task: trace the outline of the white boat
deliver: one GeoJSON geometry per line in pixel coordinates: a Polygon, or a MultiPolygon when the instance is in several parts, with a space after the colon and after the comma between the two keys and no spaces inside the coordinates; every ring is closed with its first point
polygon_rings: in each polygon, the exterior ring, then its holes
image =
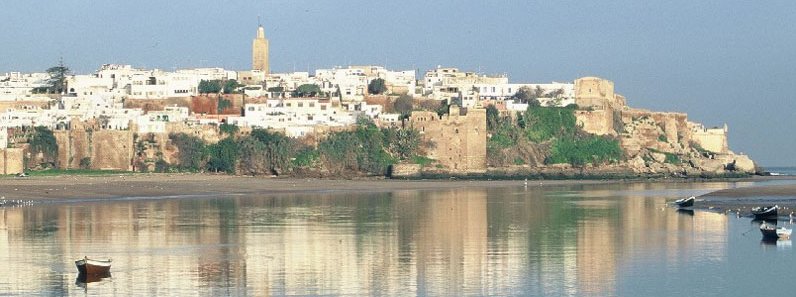
{"type": "Polygon", "coordinates": [[[789,229],[782,227],[776,227],[775,225],[771,225],[767,223],[762,223],[760,226],[761,234],[762,232],[764,238],[773,239],[789,239],[793,229],[789,229]]]}

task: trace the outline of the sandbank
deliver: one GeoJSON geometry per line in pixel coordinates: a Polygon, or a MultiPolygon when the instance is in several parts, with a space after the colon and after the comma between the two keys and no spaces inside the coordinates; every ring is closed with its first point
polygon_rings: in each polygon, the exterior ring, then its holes
{"type": "MultiPolygon", "coordinates": [[[[349,180],[280,178],[236,176],[207,174],[119,174],[90,176],[78,175],[15,177],[0,178],[0,199],[12,200],[55,201],[73,199],[94,199],[178,197],[205,196],[302,194],[307,193],[354,192],[384,192],[406,190],[448,189],[470,187],[490,187],[523,186],[524,180],[396,180],[372,178],[349,180]]],[[[576,184],[592,184],[614,182],[609,180],[528,180],[528,186],[576,184]]]]}
{"type": "MultiPolygon", "coordinates": [[[[796,179],[793,184],[772,185],[744,187],[720,190],[703,195],[697,198],[694,207],[700,209],[721,212],[731,212],[741,216],[746,216],[751,215],[751,208],[759,206],[777,205],[781,207],[779,212],[781,216],[787,217],[792,212],[796,211],[796,179]]],[[[784,178],[794,180],[794,177],[784,178]]]]}

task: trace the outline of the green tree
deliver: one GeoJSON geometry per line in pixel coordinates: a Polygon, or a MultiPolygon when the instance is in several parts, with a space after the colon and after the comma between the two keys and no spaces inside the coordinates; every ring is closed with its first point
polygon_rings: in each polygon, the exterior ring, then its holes
{"type": "Polygon", "coordinates": [[[209,158],[207,165],[208,170],[219,172],[235,173],[235,170],[238,159],[238,145],[232,138],[225,138],[217,143],[213,144],[208,147],[209,158]]]}
{"type": "Polygon", "coordinates": [[[178,157],[180,170],[197,171],[204,167],[204,164],[207,153],[205,144],[203,140],[195,136],[183,133],[173,133],[169,135],[170,141],[177,147],[179,152],[178,157]]]}
{"type": "Polygon", "coordinates": [[[539,92],[537,92],[542,89],[537,86],[537,90],[534,90],[526,86],[522,86],[512,97],[522,103],[527,103],[531,106],[539,106],[540,104],[538,100],[540,96],[539,92]]]}
{"type": "Polygon", "coordinates": [[[292,166],[291,159],[295,156],[294,152],[302,150],[297,141],[280,133],[276,133],[261,129],[254,129],[250,134],[250,138],[263,145],[249,143],[246,148],[250,151],[242,154],[250,159],[244,159],[244,163],[254,162],[258,160],[263,166],[256,170],[252,169],[247,170],[252,173],[264,173],[280,175],[291,170],[292,166]]]}
{"type": "Polygon", "coordinates": [[[376,78],[376,79],[371,80],[368,85],[368,92],[371,94],[377,95],[385,93],[387,90],[386,84],[384,79],[380,78],[376,78]]]}
{"type": "Polygon", "coordinates": [[[318,85],[314,84],[303,84],[298,87],[292,94],[296,97],[313,97],[318,96],[321,92],[320,88],[318,85]]]}
{"type": "Polygon", "coordinates": [[[222,88],[221,82],[218,80],[201,80],[198,86],[198,89],[199,93],[204,94],[212,94],[210,93],[216,94],[220,92],[221,92],[222,88]]]}
{"type": "Polygon", "coordinates": [[[50,77],[47,81],[47,91],[52,94],[61,94],[65,93],[66,89],[66,77],[70,74],[70,69],[64,65],[61,59],[58,66],[50,67],[46,71],[50,77]]]}
{"type": "Polygon", "coordinates": [[[218,100],[217,101],[217,114],[221,114],[224,110],[232,106],[231,101],[219,96],[218,100]]]}
{"type": "Polygon", "coordinates": [[[238,146],[239,156],[239,165],[240,173],[249,175],[266,174],[271,174],[270,165],[268,159],[268,148],[265,144],[253,137],[248,136],[241,139],[238,146]]]}
{"type": "Polygon", "coordinates": [[[391,154],[401,160],[407,160],[417,155],[421,144],[421,138],[420,134],[417,130],[411,129],[386,128],[381,130],[382,134],[384,134],[385,145],[391,154]]]}
{"type": "Polygon", "coordinates": [[[412,96],[408,95],[402,95],[396,99],[393,105],[396,111],[401,114],[402,118],[408,118],[410,114],[413,109],[413,100],[412,96]]]}
{"type": "Polygon", "coordinates": [[[230,94],[237,93],[237,89],[245,85],[239,84],[235,79],[231,79],[226,81],[225,81],[223,85],[223,93],[228,94],[230,94]]]}
{"type": "Polygon", "coordinates": [[[223,123],[219,125],[219,130],[222,134],[226,134],[231,136],[236,134],[239,130],[239,127],[234,124],[223,123]]]}
{"type": "Polygon", "coordinates": [[[500,113],[494,104],[487,106],[486,111],[486,118],[487,130],[490,131],[494,131],[498,126],[500,118],[500,113]]]}
{"type": "Polygon", "coordinates": [[[163,159],[158,159],[155,163],[155,172],[164,173],[164,172],[168,172],[170,169],[170,164],[163,159]]]}
{"type": "Polygon", "coordinates": [[[449,108],[450,106],[448,102],[446,101],[441,101],[439,106],[437,107],[436,112],[439,116],[445,115],[449,113],[449,108]]]}
{"type": "Polygon", "coordinates": [[[41,153],[43,157],[43,161],[53,166],[57,163],[58,149],[58,145],[56,140],[52,131],[46,127],[42,126],[38,126],[34,128],[34,132],[29,142],[29,147],[32,154],[36,155],[41,153]]]}

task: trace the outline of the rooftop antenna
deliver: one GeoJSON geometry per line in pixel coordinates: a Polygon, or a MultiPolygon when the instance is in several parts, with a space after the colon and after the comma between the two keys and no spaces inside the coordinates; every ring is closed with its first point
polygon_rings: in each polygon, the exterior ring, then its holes
{"type": "Polygon", "coordinates": [[[262,26],[261,24],[260,15],[258,15],[257,18],[258,23],[258,27],[262,26]]]}

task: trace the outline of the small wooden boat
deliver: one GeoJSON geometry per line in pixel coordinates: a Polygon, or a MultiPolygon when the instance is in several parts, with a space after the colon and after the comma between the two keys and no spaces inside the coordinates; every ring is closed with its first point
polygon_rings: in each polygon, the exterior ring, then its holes
{"type": "Polygon", "coordinates": [[[754,215],[755,219],[776,218],[778,214],[777,211],[779,206],[775,205],[773,206],[759,207],[755,207],[751,209],[753,215],[754,215]]]}
{"type": "Polygon", "coordinates": [[[679,199],[674,202],[678,207],[689,207],[693,206],[695,200],[695,196],[691,196],[691,197],[679,199]]]}
{"type": "Polygon", "coordinates": [[[80,274],[89,276],[93,276],[110,275],[111,259],[102,260],[90,259],[84,256],[84,259],[77,260],[75,263],[80,274]]]}
{"type": "Polygon", "coordinates": [[[764,239],[789,239],[792,231],[793,230],[782,227],[777,228],[777,226],[766,223],[760,225],[761,234],[762,232],[764,239]]]}

